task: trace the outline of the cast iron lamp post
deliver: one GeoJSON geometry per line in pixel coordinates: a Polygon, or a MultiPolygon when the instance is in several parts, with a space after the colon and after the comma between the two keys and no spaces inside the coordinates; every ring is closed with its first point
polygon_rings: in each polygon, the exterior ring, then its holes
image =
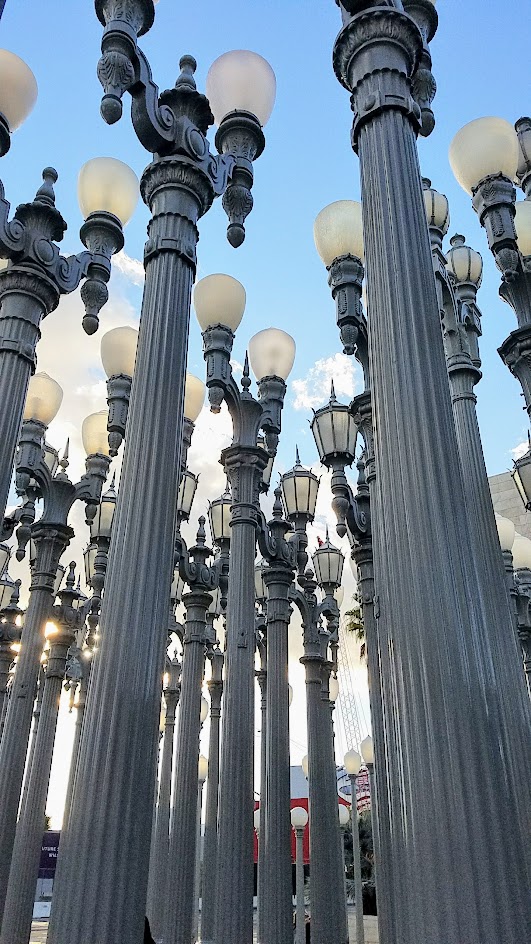
{"type": "Polygon", "coordinates": [[[285,381],[293,365],[295,346],[292,338],[278,328],[261,331],[250,340],[249,351],[252,369],[258,380],[258,400],[249,393],[251,382],[247,356],[240,391],[232,375],[230,359],[235,330],[242,319],[246,294],[240,283],[226,275],[213,275],[202,280],[195,286],[194,303],[203,334],[206,380],[211,408],[216,413],[225,399],[233,422],[233,444],[223,451],[222,457],[232,492],[231,553],[227,614],[226,675],[224,694],[224,718],[220,786],[217,899],[215,940],[228,944],[252,940],[253,899],[253,799],[254,703],[254,611],[255,607],[254,574],[256,534],[260,519],[259,494],[268,456],[275,454],[280,428],[281,411],[286,390],[285,381]],[[257,444],[260,430],[265,432],[267,451],[257,444]]]}
{"type": "Polygon", "coordinates": [[[257,887],[258,942],[262,943],[265,939],[266,897],[266,881],[265,831],[267,796],[267,626],[266,609],[267,590],[263,577],[264,561],[260,560],[255,563],[255,644],[259,659],[259,667],[255,673],[260,691],[260,789],[259,808],[255,813],[255,827],[258,841],[257,887]],[[256,825],[258,817],[258,828],[256,825]]]}
{"type": "Polygon", "coordinates": [[[275,77],[269,65],[254,53],[228,53],[213,64],[208,81],[209,100],[195,89],[195,62],[189,55],[181,60],[182,72],[174,88],[159,94],[147,60],[136,41],[154,24],[154,0],[96,0],[96,12],[104,27],[98,74],[104,89],[101,114],[111,125],[121,117],[123,94],[128,91],[132,99],[132,124],[140,142],[153,157],[142,178],[141,193],[152,214],[144,258],[146,272],[139,341],[128,421],[128,430],[101,617],[101,644],[95,663],[80,751],[79,771],[73,803],[75,825],[69,861],[59,862],[48,942],[75,944],[114,936],[116,928],[132,944],[143,937],[157,749],[157,729],[165,639],[159,628],[166,624],[168,595],[172,572],[173,515],[179,483],[185,373],[191,291],[196,269],[197,221],[222,193],[229,218],[228,238],[235,247],[244,239],[243,223],[251,207],[252,162],[264,149],[262,125],[267,122],[274,103],[275,77]],[[205,134],[214,119],[218,125],[216,139],[220,154],[211,154],[205,134]],[[103,811],[99,799],[101,793],[113,799],[103,811]],[[128,802],[132,790],[138,798],[135,808],[128,802]],[[107,873],[100,863],[114,863],[107,873]],[[143,757],[141,768],[132,758],[143,757]],[[145,459],[157,455],[157,464],[145,459]],[[99,790],[91,786],[96,776],[99,790]]]}
{"type": "Polygon", "coordinates": [[[356,782],[361,766],[362,758],[356,751],[350,750],[345,754],[344,761],[345,769],[350,780],[351,790],[351,811],[353,846],[353,859],[356,915],[356,944],[364,944],[363,901],[363,895],[361,869],[361,855],[359,835],[356,782]]]}
{"type": "Polygon", "coordinates": [[[374,861],[373,866],[374,882],[376,889],[376,894],[378,895],[379,870],[381,859],[379,840],[378,806],[372,802],[372,797],[376,795],[377,783],[377,776],[375,773],[374,752],[373,739],[369,734],[360,744],[360,749],[363,761],[367,768],[369,779],[369,788],[371,796],[371,819],[373,838],[373,843],[374,861]]]}
{"type": "Polygon", "coordinates": [[[202,804],[203,791],[205,782],[208,776],[208,768],[209,764],[208,760],[204,755],[200,755],[198,765],[198,785],[197,808],[196,841],[195,875],[194,880],[194,923],[192,937],[192,944],[198,941],[199,931],[199,904],[201,893],[201,872],[202,866],[201,843],[201,826],[202,804]]]}
{"type": "MultiPolygon", "coordinates": [[[[10,670],[15,653],[12,647],[20,642],[21,634],[21,619],[23,612],[18,605],[21,580],[14,582],[10,580],[10,582],[4,581],[0,586],[0,741],[2,736],[4,716],[7,705],[7,686],[10,670]]],[[[6,576],[5,572],[2,576],[6,576]]]]}
{"type": "Polygon", "coordinates": [[[497,515],[496,520],[501,547],[504,560],[507,580],[507,588],[512,602],[515,621],[515,628],[522,651],[524,670],[529,691],[531,696],[531,611],[530,607],[531,587],[531,541],[525,537],[515,532],[515,528],[512,521],[497,515]]]}
{"type": "Polygon", "coordinates": [[[304,866],[303,843],[304,831],[308,822],[308,813],[304,807],[293,807],[290,812],[291,824],[295,833],[296,841],[296,919],[295,944],[305,944],[305,913],[304,890],[304,866]]]}
{"type": "MultiPolygon", "coordinates": [[[[28,401],[17,454],[17,490],[27,496],[26,510],[18,529],[19,546],[16,555],[20,559],[25,555],[25,546],[31,535],[37,552],[32,571],[29,603],[24,622],[20,652],[0,749],[0,777],[2,801],[0,813],[0,912],[3,912],[31,721],[32,711],[44,641],[44,630],[53,600],[54,585],[60,557],[72,538],[73,532],[66,522],[74,501],[85,501],[87,523],[94,517],[110,463],[108,452],[106,411],[88,416],[83,422],[82,436],[86,454],[86,472],[75,486],[65,473],[68,462],[65,456],[57,467],[57,453],[43,449],[46,426],[42,421],[41,400],[34,392],[42,393],[43,377],[36,375],[30,383],[28,401]],[[44,505],[43,515],[34,523],[36,497],[41,497],[44,505]]],[[[57,399],[60,387],[48,378],[46,384],[53,389],[57,399]]]]}
{"type": "Polygon", "coordinates": [[[33,202],[18,207],[12,220],[8,219],[10,207],[0,181],[0,255],[9,260],[9,265],[0,270],[0,368],[3,410],[0,419],[0,514],[4,514],[10,485],[14,458],[30,376],[35,371],[35,350],[40,334],[40,321],[59,305],[60,296],[73,292],[84,278],[81,295],[85,308],[84,329],[89,335],[97,331],[99,311],[107,300],[111,256],[123,247],[122,227],[135,210],[138,188],[136,176],[125,164],[110,158],[99,158],[88,162],[80,171],[78,188],[81,208],[86,218],[81,230],[81,238],[88,251],[66,258],[60,255],[56,242],[63,238],[66,224],[56,207],[53,187],[58,173],[51,167],[43,171],[43,182],[33,202]]]}
{"type": "MultiPolygon", "coordinates": [[[[340,830],[342,858],[343,882],[343,895],[345,910],[347,907],[346,874],[345,851],[345,831],[350,819],[348,808],[344,803],[338,803],[338,814],[340,830]]],[[[348,922],[348,914],[347,916],[347,924],[348,922]]]]}
{"type": "Polygon", "coordinates": [[[49,616],[54,622],[56,630],[49,635],[50,650],[48,656],[44,680],[41,714],[35,734],[35,744],[24,790],[25,799],[16,828],[0,938],[6,944],[28,944],[31,933],[35,887],[37,882],[42,841],[43,826],[52,760],[61,690],[64,678],[68,652],[85,617],[84,610],[79,608],[85,598],[75,588],[75,564],[71,563],[65,587],[59,593],[60,605],[50,609],[49,616]]]}
{"type": "MultiPolygon", "coordinates": [[[[2,49],[0,55],[0,156],[4,156],[8,152],[11,142],[11,133],[17,129],[25,120],[33,108],[37,98],[37,83],[31,70],[24,61],[10,51],[2,49]]],[[[0,7],[0,18],[3,11],[5,0],[0,7]]]]}
{"type": "Polygon", "coordinates": [[[370,317],[369,350],[377,474],[371,493],[374,563],[377,585],[378,637],[390,670],[381,672],[382,711],[386,720],[383,765],[388,781],[387,798],[397,855],[390,863],[389,924],[398,940],[445,939],[451,942],[481,939],[488,944],[504,937],[520,939],[529,920],[527,891],[530,849],[524,841],[530,765],[528,746],[529,702],[523,682],[518,681],[516,650],[507,652],[507,627],[490,618],[491,575],[478,565],[464,498],[415,138],[418,131],[430,131],[425,104],[419,101],[419,83],[432,98],[435,87],[430,71],[425,68],[427,44],[436,31],[437,15],[432,3],[419,1],[383,6],[352,0],[343,6],[344,24],[334,47],[335,74],[351,93],[355,117],[352,142],[360,157],[365,257],[370,317]],[[458,874],[450,865],[456,845],[464,849],[467,874],[458,874]],[[402,855],[414,845],[418,854],[402,855]],[[423,885],[422,897],[411,891],[423,885]]]}
{"type": "Polygon", "coordinates": [[[314,555],[312,560],[325,597],[319,604],[315,593],[318,583],[311,570],[298,580],[304,590],[292,589],[291,597],[301,613],[304,645],[304,654],[300,661],[305,665],[307,701],[308,755],[303,761],[303,769],[309,784],[310,851],[311,879],[310,891],[313,940],[319,944],[348,941],[345,903],[343,898],[342,858],[337,808],[337,787],[329,695],[329,682],[331,665],[327,657],[329,642],[337,633],[339,613],[333,594],[341,582],[343,555],[327,541],[314,555]],[[327,620],[328,632],[321,628],[322,616],[327,620]]]}

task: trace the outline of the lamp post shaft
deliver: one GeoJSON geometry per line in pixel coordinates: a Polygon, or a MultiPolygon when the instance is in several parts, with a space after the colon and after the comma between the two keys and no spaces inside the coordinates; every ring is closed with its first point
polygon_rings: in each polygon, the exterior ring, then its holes
{"type": "Polygon", "coordinates": [[[357,803],[356,794],[356,775],[350,775],[351,791],[351,811],[353,846],[353,860],[355,895],[356,921],[356,944],[364,944],[363,900],[362,880],[361,871],[361,854],[359,836],[357,803]]]}
{"type": "Polygon", "coordinates": [[[25,804],[17,825],[0,937],[2,944],[27,944],[30,938],[35,892],[39,869],[47,797],[61,692],[65,671],[68,649],[74,639],[73,631],[59,629],[60,637],[52,643],[44,684],[41,714],[35,737],[35,746],[31,768],[28,772],[25,804]]]}
{"type": "Polygon", "coordinates": [[[62,840],[65,841],[68,828],[78,757],[81,734],[91,670],[91,661],[84,666],[83,673],[80,683],[76,707],[76,716],[74,736],[67,788],[61,829],[62,835],[62,840]]]}
{"type": "Polygon", "coordinates": [[[34,705],[32,725],[30,736],[30,745],[26,760],[25,771],[20,808],[20,815],[22,815],[24,809],[27,801],[29,777],[31,770],[36,746],[38,727],[41,715],[45,681],[45,665],[41,664],[37,686],[37,690],[34,705]]]}
{"type": "Polygon", "coordinates": [[[16,825],[37,684],[45,640],[44,633],[53,600],[53,590],[59,559],[69,542],[72,532],[69,527],[50,529],[36,525],[33,535],[37,550],[37,556],[32,575],[30,599],[24,622],[20,651],[0,748],[0,793],[2,800],[0,807],[0,913],[2,917],[6,897],[16,825]]]}
{"type": "Polygon", "coordinates": [[[265,880],[266,870],[266,860],[265,831],[267,800],[267,669],[262,669],[257,673],[261,697],[261,734],[260,747],[261,751],[260,760],[260,825],[258,833],[258,874],[257,878],[258,934],[258,940],[259,944],[265,941],[265,919],[267,908],[267,884],[265,880]]]}
{"type": "Polygon", "coordinates": [[[388,720],[386,754],[391,822],[401,844],[418,852],[391,862],[391,881],[405,892],[392,917],[396,940],[496,941],[520,939],[529,925],[529,849],[523,812],[529,777],[529,700],[516,675],[513,652],[506,649],[507,627],[491,619],[466,512],[415,140],[418,114],[411,97],[410,77],[421,49],[420,35],[413,21],[393,6],[355,15],[338,36],[335,52],[336,72],[353,93],[354,141],[360,155],[366,261],[371,319],[369,342],[378,475],[371,496],[378,611],[390,671],[382,673],[382,699],[388,720]],[[455,847],[462,848],[462,868],[455,865],[455,847]],[[422,897],[411,891],[422,886],[422,897]]]}
{"type": "Polygon", "coordinates": [[[206,800],[203,869],[201,927],[201,939],[204,944],[212,944],[214,937],[218,848],[218,805],[219,783],[220,727],[222,688],[222,682],[211,680],[207,683],[210,695],[210,722],[207,789],[206,800]]]}
{"type": "Polygon", "coordinates": [[[199,787],[198,768],[201,724],[200,716],[201,704],[201,689],[204,675],[205,653],[206,612],[211,602],[211,596],[203,590],[194,590],[183,597],[186,608],[186,617],[179,716],[177,724],[177,737],[173,794],[174,798],[170,832],[170,847],[166,893],[167,906],[164,936],[165,944],[189,944],[192,939],[196,906],[194,892],[195,888],[198,792],[199,787]]]}
{"type": "Polygon", "coordinates": [[[165,637],[161,629],[167,623],[167,605],[173,568],[174,513],[179,482],[184,388],[192,282],[195,272],[196,221],[206,207],[205,197],[210,185],[199,170],[174,158],[156,160],[144,171],[141,194],[152,212],[145,253],[146,275],[140,333],[119,492],[114,519],[100,623],[101,644],[94,658],[93,675],[86,708],[72,808],[70,834],[65,855],[59,854],[54,901],[49,930],[49,944],[85,944],[119,935],[135,944],[143,937],[156,773],[158,730],[165,637]],[[104,808],[100,801],[102,794],[110,799],[104,808]],[[158,535],[154,554],[153,535],[158,535]]]}
{"type": "Polygon", "coordinates": [[[290,794],[289,705],[288,672],[288,634],[291,606],[288,595],[293,578],[292,569],[286,565],[271,563],[262,572],[268,590],[267,607],[267,757],[266,765],[267,799],[265,810],[265,846],[267,861],[264,886],[266,905],[264,932],[264,944],[290,944],[293,938],[290,794]]]}
{"type": "Polygon", "coordinates": [[[163,938],[165,909],[167,905],[168,881],[171,789],[174,747],[174,736],[176,712],[179,696],[177,692],[165,693],[166,707],[157,809],[154,828],[155,832],[153,850],[150,860],[149,887],[146,912],[150,922],[151,931],[156,940],[163,938]]]}
{"type": "Polygon", "coordinates": [[[304,869],[303,846],[304,828],[295,828],[296,844],[296,923],[295,944],[305,944],[305,913],[304,890],[304,869]]]}
{"type": "Polygon", "coordinates": [[[204,781],[200,780],[198,784],[197,809],[196,816],[196,831],[194,875],[193,906],[193,924],[191,938],[192,944],[196,944],[199,939],[199,903],[201,891],[201,823],[202,801],[204,781]]]}
{"type": "Polygon", "coordinates": [[[254,761],[254,609],[255,601],[254,568],[259,485],[265,463],[264,450],[257,447],[231,446],[222,453],[233,496],[231,519],[231,562],[228,588],[226,670],[220,780],[217,896],[215,944],[240,944],[253,941],[253,839],[254,829],[253,816],[254,796],[253,783],[254,761]]]}

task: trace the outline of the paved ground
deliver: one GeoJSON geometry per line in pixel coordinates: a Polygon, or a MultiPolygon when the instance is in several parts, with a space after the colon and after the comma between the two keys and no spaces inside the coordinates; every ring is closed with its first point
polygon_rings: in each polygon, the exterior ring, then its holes
{"type": "MultiPolygon", "coordinates": [[[[377,919],[373,917],[364,916],[365,944],[378,944],[378,938],[377,919]]],[[[34,922],[32,926],[32,932],[30,944],[45,944],[47,931],[47,922],[34,922]]],[[[355,942],[355,909],[349,906],[348,912],[350,941],[355,942]]]]}

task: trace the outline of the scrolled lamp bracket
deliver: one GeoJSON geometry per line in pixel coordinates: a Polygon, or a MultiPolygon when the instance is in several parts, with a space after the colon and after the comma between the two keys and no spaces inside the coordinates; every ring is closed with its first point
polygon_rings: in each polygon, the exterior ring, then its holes
{"type": "Polygon", "coordinates": [[[200,516],[196,541],[196,545],[189,551],[185,542],[180,533],[176,533],[175,546],[175,564],[178,564],[180,576],[191,589],[203,589],[209,592],[219,587],[220,570],[218,566],[207,566],[206,561],[212,554],[212,550],[206,546],[205,516],[200,516]]]}
{"type": "Polygon", "coordinates": [[[489,176],[480,181],[473,190],[472,204],[486,232],[489,246],[494,256],[496,263],[502,274],[502,281],[510,283],[516,279],[522,267],[521,257],[518,248],[515,224],[515,214],[516,192],[512,181],[503,174],[489,176]]]}

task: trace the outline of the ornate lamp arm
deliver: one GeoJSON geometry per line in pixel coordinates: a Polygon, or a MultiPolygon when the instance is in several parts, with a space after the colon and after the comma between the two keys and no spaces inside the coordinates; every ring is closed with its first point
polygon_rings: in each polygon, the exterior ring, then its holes
{"type": "Polygon", "coordinates": [[[212,554],[212,550],[206,546],[205,516],[200,516],[199,525],[195,546],[189,552],[186,544],[180,533],[177,533],[175,543],[175,552],[178,559],[180,576],[192,590],[195,586],[199,586],[207,591],[213,591],[219,584],[220,574],[218,566],[207,567],[206,561],[212,554]]]}

